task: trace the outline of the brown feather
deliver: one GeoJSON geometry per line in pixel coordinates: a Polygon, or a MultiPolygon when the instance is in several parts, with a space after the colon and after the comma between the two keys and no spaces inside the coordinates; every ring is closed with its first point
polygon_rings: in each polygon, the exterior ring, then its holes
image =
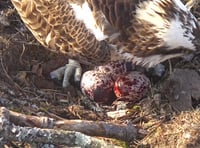
{"type": "MultiPolygon", "coordinates": [[[[70,58],[76,59],[85,64],[91,63],[95,65],[100,65],[109,62],[114,58],[116,60],[123,59],[135,61],[134,58],[139,59],[139,63],[143,65],[148,65],[149,62],[151,66],[153,66],[167,59],[185,55],[184,54],[185,49],[180,49],[181,45],[180,44],[174,49],[168,49],[171,42],[167,43],[166,42],[163,36],[159,37],[158,34],[163,33],[163,29],[168,33],[171,21],[178,19],[176,23],[181,26],[180,39],[184,39],[189,42],[192,40],[192,45],[186,47],[192,47],[191,51],[195,51],[199,46],[200,33],[200,28],[196,20],[190,12],[180,8],[179,4],[175,4],[180,0],[159,0],[161,1],[153,0],[11,0],[24,22],[29,29],[40,43],[51,50],[64,53],[70,58]],[[99,27],[108,37],[105,41],[100,41],[96,39],[94,34],[88,29],[84,23],[76,18],[75,13],[70,4],[73,3],[81,6],[86,2],[87,2],[95,19],[95,25],[99,27]],[[137,15],[138,10],[144,9],[150,3],[154,3],[153,11],[154,15],[157,15],[162,18],[161,22],[162,26],[160,28],[155,25],[150,23],[142,18],[138,18],[137,15]],[[188,38],[184,38],[189,34],[188,38]]],[[[172,34],[180,33],[175,30],[176,26],[169,31],[175,31],[165,38],[170,39],[172,34]]],[[[176,41],[183,43],[179,39],[176,41]]],[[[174,47],[176,43],[172,42],[174,47]]],[[[153,14],[147,14],[151,16],[153,14]]],[[[151,13],[149,12],[143,12],[146,13],[151,13]]]]}
{"type": "MultiPolygon", "coordinates": [[[[12,0],[12,2],[15,7],[20,15],[22,20],[38,41],[44,46],[53,51],[57,52],[61,52],[65,54],[70,58],[76,59],[83,63],[87,64],[91,63],[95,65],[99,65],[110,60],[110,51],[106,48],[109,48],[105,42],[96,40],[95,36],[85,27],[84,23],[76,19],[73,9],[69,5],[68,1],[64,0],[50,0],[52,1],[46,0],[12,0]]],[[[77,3],[82,4],[83,1],[74,1],[77,3]]]]}

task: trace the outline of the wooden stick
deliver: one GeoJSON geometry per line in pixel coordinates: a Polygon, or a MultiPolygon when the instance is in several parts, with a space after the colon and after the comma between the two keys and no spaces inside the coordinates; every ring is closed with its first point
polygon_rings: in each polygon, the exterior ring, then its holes
{"type": "Polygon", "coordinates": [[[7,118],[10,122],[15,124],[15,125],[32,127],[43,128],[51,128],[68,131],[74,131],[83,133],[90,136],[97,136],[109,138],[115,138],[119,140],[127,141],[131,141],[135,139],[144,137],[146,133],[141,129],[131,125],[121,125],[100,121],[102,122],[96,121],[76,120],[59,120],[57,121],[51,118],[45,117],[41,117],[26,115],[8,110],[6,108],[2,107],[0,108],[1,114],[0,114],[2,117],[5,113],[7,114],[7,118]]]}
{"type": "Polygon", "coordinates": [[[12,124],[7,120],[8,116],[8,112],[5,110],[3,110],[0,122],[0,135],[1,139],[0,142],[0,146],[4,147],[4,145],[8,142],[14,141],[25,142],[32,144],[33,143],[41,143],[58,145],[62,145],[64,144],[68,146],[72,146],[89,147],[93,148],[96,144],[97,145],[101,147],[115,147],[115,146],[104,141],[96,138],[87,136],[79,132],[49,129],[45,129],[26,127],[22,127],[12,124]]]}

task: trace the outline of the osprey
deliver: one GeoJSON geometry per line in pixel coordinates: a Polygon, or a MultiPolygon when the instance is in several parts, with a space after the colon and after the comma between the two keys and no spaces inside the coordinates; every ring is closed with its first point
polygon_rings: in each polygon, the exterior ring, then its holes
{"type": "Polygon", "coordinates": [[[65,54],[70,58],[77,60],[82,63],[86,64],[101,65],[110,61],[123,59],[132,61],[137,64],[141,64],[142,66],[151,67],[170,58],[180,57],[200,50],[200,26],[197,20],[193,15],[180,0],[11,0],[14,6],[18,12],[21,18],[27,27],[41,44],[51,50],[57,52],[61,52],[65,54]]]}

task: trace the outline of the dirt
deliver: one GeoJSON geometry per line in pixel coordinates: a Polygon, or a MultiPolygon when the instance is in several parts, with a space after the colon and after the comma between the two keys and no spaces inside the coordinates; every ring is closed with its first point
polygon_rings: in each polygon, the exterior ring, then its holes
{"type": "MultiPolygon", "coordinates": [[[[98,121],[108,121],[118,123],[126,123],[127,119],[131,123],[142,127],[147,130],[157,138],[156,142],[150,138],[149,134],[146,139],[149,139],[138,142],[143,146],[158,144],[159,138],[164,132],[155,132],[159,128],[163,129],[168,128],[170,129],[178,127],[165,126],[174,122],[180,123],[179,117],[183,120],[186,116],[180,116],[174,121],[174,115],[178,114],[183,111],[189,111],[199,107],[199,101],[194,102],[195,98],[200,98],[199,91],[199,85],[191,85],[195,87],[190,89],[190,93],[188,90],[187,80],[181,81],[183,76],[173,71],[177,68],[187,71],[183,77],[191,77],[195,72],[195,78],[189,79],[190,83],[196,84],[199,80],[200,61],[198,56],[191,61],[176,60],[172,61],[171,71],[167,62],[167,70],[162,78],[156,78],[156,82],[152,84],[151,92],[148,97],[133,105],[141,109],[131,110],[134,112],[134,116],[128,116],[117,120],[109,118],[104,112],[114,110],[110,107],[100,106],[103,112],[99,112],[95,111],[93,103],[87,98],[82,95],[78,87],[73,86],[66,90],[62,89],[61,84],[50,79],[49,73],[55,69],[66,64],[67,58],[63,55],[50,52],[38,43],[31,33],[26,29],[12,5],[9,1],[0,0],[0,106],[4,106],[11,110],[31,115],[44,116],[52,117],[57,119],[61,118],[70,119],[81,119],[98,121]],[[179,75],[181,86],[187,86],[184,88],[189,95],[184,99],[175,102],[171,101],[172,97],[165,87],[169,88],[173,85],[168,81],[171,80],[170,74],[175,75],[173,78],[179,75]],[[196,96],[192,95],[193,90],[198,92],[196,96]],[[181,105],[178,112],[174,108],[181,105]],[[194,72],[190,72],[191,69],[194,72]],[[190,103],[188,106],[188,100],[190,103]]],[[[193,11],[196,16],[200,19],[200,6],[198,5],[193,11]]],[[[174,85],[176,90],[171,93],[175,97],[180,90],[181,87],[177,86],[176,81],[174,85]]],[[[188,112],[187,112],[187,120],[199,114],[198,109],[195,113],[191,111],[191,116],[188,116],[188,112]]],[[[195,134],[196,138],[192,138],[198,140],[200,134],[195,134]]],[[[174,146],[178,143],[174,142],[174,146]]],[[[129,146],[133,146],[131,143],[129,146]]]]}

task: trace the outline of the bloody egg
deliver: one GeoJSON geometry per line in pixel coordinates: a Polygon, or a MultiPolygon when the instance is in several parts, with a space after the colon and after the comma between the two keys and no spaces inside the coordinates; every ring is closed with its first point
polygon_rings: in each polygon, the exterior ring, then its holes
{"type": "Polygon", "coordinates": [[[123,62],[113,62],[103,66],[101,66],[97,67],[93,70],[88,71],[83,74],[80,85],[83,94],[93,100],[99,103],[106,104],[112,104],[113,101],[117,99],[118,100],[133,101],[140,99],[146,95],[148,91],[150,86],[150,82],[148,78],[143,74],[140,72],[134,71],[130,71],[131,67],[129,63],[123,62]]]}
{"type": "Polygon", "coordinates": [[[114,92],[117,98],[129,98],[129,101],[133,100],[132,101],[140,99],[146,95],[150,87],[150,81],[145,75],[140,72],[134,71],[127,73],[120,76],[116,79],[114,86],[114,92]]]}

